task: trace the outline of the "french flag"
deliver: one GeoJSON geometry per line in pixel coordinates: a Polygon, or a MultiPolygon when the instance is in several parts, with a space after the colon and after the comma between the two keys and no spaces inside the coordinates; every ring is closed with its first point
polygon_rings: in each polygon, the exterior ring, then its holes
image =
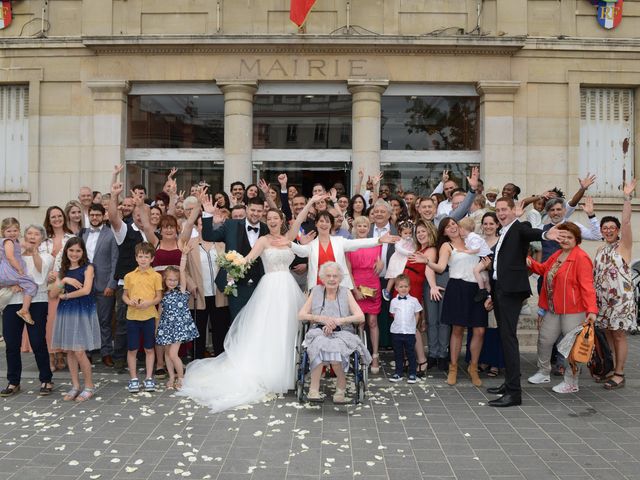
{"type": "Polygon", "coordinates": [[[11,24],[12,18],[11,2],[8,0],[2,0],[0,3],[0,29],[3,29],[7,27],[11,24]]]}
{"type": "Polygon", "coordinates": [[[290,5],[290,18],[299,28],[303,25],[307,17],[315,2],[315,0],[291,0],[290,5]]]}

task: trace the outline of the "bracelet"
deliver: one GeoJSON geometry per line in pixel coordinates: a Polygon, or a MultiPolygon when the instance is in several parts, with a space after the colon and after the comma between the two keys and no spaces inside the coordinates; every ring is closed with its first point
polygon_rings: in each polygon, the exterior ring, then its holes
{"type": "Polygon", "coordinates": [[[632,200],[632,196],[630,195],[624,195],[624,201],[630,201],[632,200]]]}

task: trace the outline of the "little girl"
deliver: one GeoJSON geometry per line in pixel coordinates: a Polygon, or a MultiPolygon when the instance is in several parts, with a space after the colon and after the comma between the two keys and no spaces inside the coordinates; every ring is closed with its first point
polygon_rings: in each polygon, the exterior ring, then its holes
{"type": "MultiPolygon", "coordinates": [[[[23,304],[21,309],[15,313],[25,322],[30,325],[34,325],[34,321],[31,317],[29,310],[31,305],[32,297],[36,295],[38,288],[34,280],[26,274],[26,265],[21,254],[21,246],[19,241],[20,231],[20,225],[17,219],[10,217],[2,220],[0,227],[2,239],[0,246],[0,288],[7,288],[17,286],[23,290],[23,304]]],[[[2,310],[5,305],[0,305],[0,310],[2,310]]],[[[4,296],[8,301],[9,296],[4,296]]]]}
{"type": "Polygon", "coordinates": [[[94,396],[95,388],[92,379],[92,366],[86,352],[99,349],[101,345],[100,325],[97,314],[96,301],[93,291],[94,267],[88,261],[85,245],[82,239],[78,237],[73,237],[67,241],[63,251],[60,270],[53,294],[60,299],[57,309],[52,341],[52,348],[66,351],[69,370],[71,376],[72,388],[62,397],[66,401],[74,400],[81,402],[88,400],[94,396]],[[83,372],[85,386],[81,392],[78,368],[83,372]]]}
{"type": "Polygon", "coordinates": [[[166,385],[168,389],[181,389],[184,369],[183,364],[178,354],[181,343],[192,341],[199,336],[197,328],[189,310],[188,304],[190,292],[186,291],[186,277],[185,273],[187,258],[192,246],[186,243],[182,250],[182,254],[179,271],[173,266],[169,266],[163,271],[164,289],[164,296],[160,304],[161,312],[157,333],[156,344],[169,346],[165,350],[165,360],[169,376],[169,380],[166,385]]]}
{"type": "Polygon", "coordinates": [[[391,301],[391,294],[394,290],[395,279],[399,275],[403,274],[408,257],[416,251],[415,243],[413,238],[414,230],[414,223],[409,220],[401,222],[398,226],[398,232],[401,238],[395,244],[395,249],[393,254],[389,260],[385,276],[388,280],[386,288],[382,290],[382,296],[387,301],[391,301]]]}

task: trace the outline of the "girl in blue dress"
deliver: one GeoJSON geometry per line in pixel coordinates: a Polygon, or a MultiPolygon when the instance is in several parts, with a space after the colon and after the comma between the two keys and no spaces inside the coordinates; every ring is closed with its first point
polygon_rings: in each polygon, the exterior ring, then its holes
{"type": "Polygon", "coordinates": [[[51,348],[66,351],[68,365],[71,376],[72,389],[64,395],[64,400],[68,401],[75,400],[79,402],[86,401],[93,397],[95,388],[92,378],[92,366],[85,352],[99,349],[101,345],[100,327],[97,313],[95,296],[93,292],[94,268],[88,261],[85,245],[82,239],[78,237],[72,237],[67,242],[63,250],[61,265],[54,295],[60,299],[57,310],[51,348]],[[84,376],[84,389],[80,390],[79,368],[84,376]]]}
{"type": "Polygon", "coordinates": [[[172,266],[167,267],[163,272],[164,290],[164,295],[160,305],[161,313],[157,333],[156,344],[165,346],[165,361],[169,375],[169,379],[166,385],[168,389],[180,389],[182,385],[182,380],[184,373],[184,367],[178,353],[181,344],[196,339],[199,334],[189,309],[189,299],[190,293],[186,289],[186,264],[191,245],[185,244],[182,250],[182,254],[179,270],[172,266]]]}

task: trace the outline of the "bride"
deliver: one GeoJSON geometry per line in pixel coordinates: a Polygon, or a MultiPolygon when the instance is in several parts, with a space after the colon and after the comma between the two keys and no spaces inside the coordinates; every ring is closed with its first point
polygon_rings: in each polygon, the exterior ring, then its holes
{"type": "Polygon", "coordinates": [[[267,398],[269,394],[280,394],[294,388],[295,378],[295,346],[298,325],[297,314],[306,299],[288,269],[295,256],[287,246],[289,242],[281,233],[285,218],[280,211],[270,210],[266,221],[270,234],[260,237],[246,258],[250,260],[261,257],[265,272],[250,299],[235,318],[224,342],[225,352],[214,358],[197,360],[188,365],[179,395],[187,396],[217,412],[241,405],[258,402],[267,398]]]}

